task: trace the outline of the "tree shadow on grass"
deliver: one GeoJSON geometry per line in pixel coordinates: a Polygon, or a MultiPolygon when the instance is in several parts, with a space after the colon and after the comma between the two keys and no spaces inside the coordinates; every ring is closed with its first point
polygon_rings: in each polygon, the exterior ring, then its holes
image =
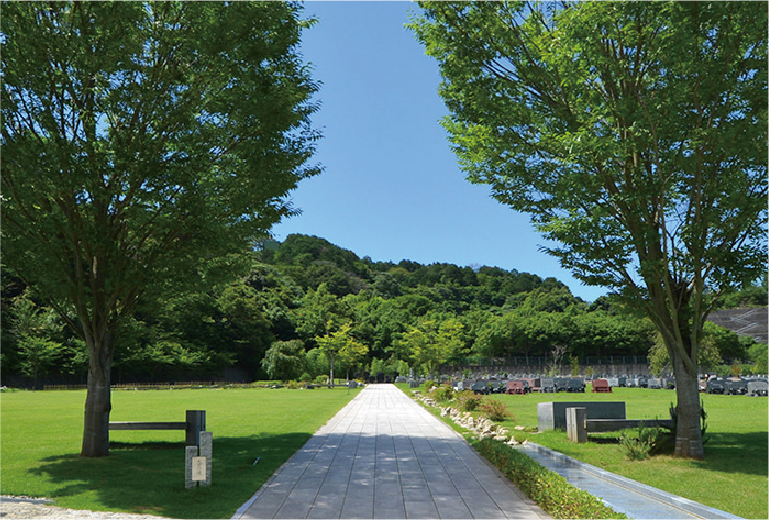
{"type": "MultiPolygon", "coordinates": [[[[767,476],[769,472],[769,433],[765,432],[738,433],[724,432],[706,433],[705,454],[705,461],[692,460],[690,463],[703,470],[727,473],[762,476],[767,476]]],[[[590,437],[590,442],[602,444],[619,444],[618,438],[596,438],[590,437]]],[[[671,439],[668,447],[659,455],[673,455],[673,443],[671,439]]]]}
{"type": "Polygon", "coordinates": [[[56,456],[43,459],[43,464],[30,471],[31,475],[45,478],[59,487],[52,498],[56,498],[56,505],[78,509],[121,511],[178,518],[231,518],[235,511],[259,489],[281,464],[302,447],[310,437],[308,433],[265,434],[233,438],[217,438],[214,432],[212,486],[186,489],[184,485],[184,443],[173,442],[129,443],[112,443],[109,457],[86,458],[75,455],[56,456]],[[253,465],[258,457],[260,463],[253,465]]]}
{"type": "Polygon", "coordinates": [[[705,461],[700,462],[692,461],[699,467],[706,470],[749,475],[765,476],[769,475],[769,432],[736,433],[722,432],[706,433],[707,441],[705,445],[705,461]]]}

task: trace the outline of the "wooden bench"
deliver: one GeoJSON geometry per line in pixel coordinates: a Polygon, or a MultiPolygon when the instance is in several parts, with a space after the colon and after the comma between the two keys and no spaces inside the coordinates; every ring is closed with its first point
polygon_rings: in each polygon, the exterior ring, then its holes
{"type": "Polygon", "coordinates": [[[592,385],[592,393],[612,393],[612,389],[609,385],[607,379],[594,379],[592,385]]]}
{"type": "Polygon", "coordinates": [[[109,427],[110,431],[117,430],[185,430],[185,445],[190,446],[199,446],[200,442],[200,432],[205,431],[206,427],[206,412],[203,410],[186,410],[186,422],[174,422],[164,421],[158,422],[136,421],[118,421],[109,423],[109,427]]]}

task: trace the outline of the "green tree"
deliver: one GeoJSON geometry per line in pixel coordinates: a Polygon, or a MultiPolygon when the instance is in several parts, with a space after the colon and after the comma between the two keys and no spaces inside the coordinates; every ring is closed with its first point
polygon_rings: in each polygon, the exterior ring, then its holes
{"type": "Polygon", "coordinates": [[[305,354],[304,345],[301,340],[293,340],[289,341],[278,341],[274,342],[261,361],[262,366],[271,379],[279,379],[285,381],[296,379],[304,370],[304,362],[305,354]]]}
{"type": "MultiPolygon", "coordinates": [[[[698,353],[697,365],[704,370],[713,370],[717,367],[722,364],[722,356],[719,350],[717,336],[707,329],[702,338],[698,353]]],[[[656,375],[660,375],[665,370],[670,371],[672,367],[669,352],[660,334],[657,332],[655,341],[649,350],[648,356],[651,372],[656,375]]]]}
{"type": "Polygon", "coordinates": [[[39,377],[46,374],[48,370],[60,362],[63,354],[62,344],[44,338],[22,335],[18,340],[18,347],[21,359],[20,367],[21,373],[33,379],[34,388],[37,388],[39,377]]]}
{"type": "Polygon", "coordinates": [[[230,275],[234,266],[224,258],[246,252],[252,242],[282,218],[296,213],[286,198],[300,179],[320,172],[307,164],[318,135],[310,126],[309,116],[318,108],[309,98],[317,89],[297,51],[301,31],[311,23],[299,19],[300,5],[287,2],[93,2],[41,3],[4,3],[2,21],[2,114],[3,263],[38,290],[84,340],[90,353],[82,451],[83,456],[108,455],[110,399],[110,372],[119,325],[135,308],[140,296],[204,285],[230,275]]]}
{"type": "Polygon", "coordinates": [[[767,374],[769,371],[769,356],[767,344],[763,343],[754,343],[749,350],[750,359],[755,363],[755,367],[753,369],[753,373],[760,374],[767,374]]]}
{"type": "Polygon", "coordinates": [[[401,338],[394,341],[393,348],[396,356],[400,359],[411,361],[411,365],[422,365],[429,374],[436,374],[440,365],[452,358],[460,355],[463,344],[463,325],[458,319],[450,318],[439,322],[435,320],[427,319],[419,320],[416,326],[412,327],[400,336],[401,338]]]}
{"type": "Polygon", "coordinates": [[[755,144],[767,142],[767,10],[765,4],[742,2],[574,2],[533,4],[521,2],[426,3],[411,25],[430,54],[439,60],[443,80],[439,90],[451,113],[443,122],[470,182],[491,184],[494,197],[515,209],[530,213],[535,227],[556,245],[547,249],[585,283],[613,288],[646,313],[664,339],[675,372],[679,417],[674,455],[704,459],[697,378],[697,362],[703,324],[712,306],[729,286],[740,286],[757,279],[766,268],[767,148],[755,144]]]}
{"type": "Polygon", "coordinates": [[[219,308],[222,313],[227,327],[227,346],[222,349],[233,353],[237,364],[248,371],[252,378],[256,378],[258,363],[262,358],[275,339],[270,331],[270,322],[264,317],[259,299],[256,291],[249,286],[241,283],[235,283],[224,289],[218,299],[219,308]]]}
{"type": "Polygon", "coordinates": [[[325,283],[321,283],[316,290],[309,289],[302,300],[301,305],[295,312],[297,325],[296,330],[304,340],[313,343],[315,337],[327,335],[330,328],[334,328],[341,320],[340,315],[341,311],[338,297],[330,293],[328,287],[325,283]]]}
{"type": "Polygon", "coordinates": [[[329,358],[330,364],[330,380],[333,385],[334,377],[334,370],[335,366],[340,366],[347,369],[347,379],[349,379],[349,371],[353,366],[357,364],[367,355],[369,350],[367,346],[356,340],[351,334],[351,325],[349,322],[341,325],[339,329],[322,336],[317,336],[315,340],[319,346],[319,349],[325,353],[329,358]]]}
{"type": "Polygon", "coordinates": [[[61,365],[67,354],[61,342],[57,341],[58,337],[63,325],[57,314],[48,308],[41,308],[31,299],[28,291],[12,303],[10,324],[15,340],[18,357],[18,370],[23,374],[33,379],[33,385],[37,389],[39,377],[47,375],[52,368],[61,365]]]}

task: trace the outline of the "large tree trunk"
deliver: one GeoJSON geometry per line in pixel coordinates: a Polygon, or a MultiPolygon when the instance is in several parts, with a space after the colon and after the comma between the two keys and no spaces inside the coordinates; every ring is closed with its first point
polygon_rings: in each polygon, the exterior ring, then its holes
{"type": "Polygon", "coordinates": [[[677,398],[677,408],[678,416],[675,445],[674,456],[704,460],[704,451],[701,427],[701,409],[699,391],[698,373],[692,374],[679,355],[673,355],[671,359],[674,370],[677,398]]]}
{"type": "Polygon", "coordinates": [[[112,347],[109,343],[110,338],[97,342],[101,344],[88,345],[90,354],[85,407],[84,428],[81,456],[96,457],[109,455],[109,418],[111,407],[110,382],[110,373],[112,357],[112,347]]]}

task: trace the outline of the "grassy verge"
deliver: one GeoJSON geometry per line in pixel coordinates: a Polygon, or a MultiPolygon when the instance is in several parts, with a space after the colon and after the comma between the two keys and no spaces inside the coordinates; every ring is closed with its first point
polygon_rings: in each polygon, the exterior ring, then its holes
{"type": "Polygon", "coordinates": [[[552,516],[559,519],[583,518],[600,519],[623,519],[627,516],[617,512],[589,493],[572,485],[563,477],[547,469],[526,455],[498,441],[485,439],[480,441],[474,441],[473,444],[478,451],[501,471],[527,495],[552,516]]]}
{"type": "Polygon", "coordinates": [[[769,518],[769,449],[769,406],[766,399],[737,396],[703,395],[704,407],[708,414],[708,441],[705,446],[705,461],[683,460],[663,455],[655,456],[643,461],[628,462],[621,447],[613,441],[619,433],[591,436],[590,442],[581,445],[569,442],[565,432],[557,431],[535,433],[537,425],[537,403],[548,401],[626,401],[627,418],[636,419],[668,418],[668,407],[675,398],[674,391],[662,390],[616,388],[612,394],[591,394],[589,386],[586,394],[531,394],[524,396],[495,395],[489,397],[504,402],[514,419],[500,423],[511,431],[519,441],[527,439],[606,470],[666,491],[745,518],[769,518]],[[513,431],[514,426],[524,426],[526,431],[513,431]]]}
{"type": "Polygon", "coordinates": [[[111,454],[107,457],[92,459],[79,457],[85,391],[5,392],[1,397],[2,421],[0,425],[2,473],[0,492],[4,494],[54,498],[57,506],[100,511],[123,511],[179,518],[229,518],[272,474],[281,464],[307,441],[312,434],[357,394],[360,390],[318,388],[314,390],[257,389],[227,389],[124,391],[113,391],[111,420],[183,421],[186,408],[207,410],[207,429],[214,433],[214,453],[212,487],[184,489],[184,431],[116,431],[111,433],[111,454]]]}

